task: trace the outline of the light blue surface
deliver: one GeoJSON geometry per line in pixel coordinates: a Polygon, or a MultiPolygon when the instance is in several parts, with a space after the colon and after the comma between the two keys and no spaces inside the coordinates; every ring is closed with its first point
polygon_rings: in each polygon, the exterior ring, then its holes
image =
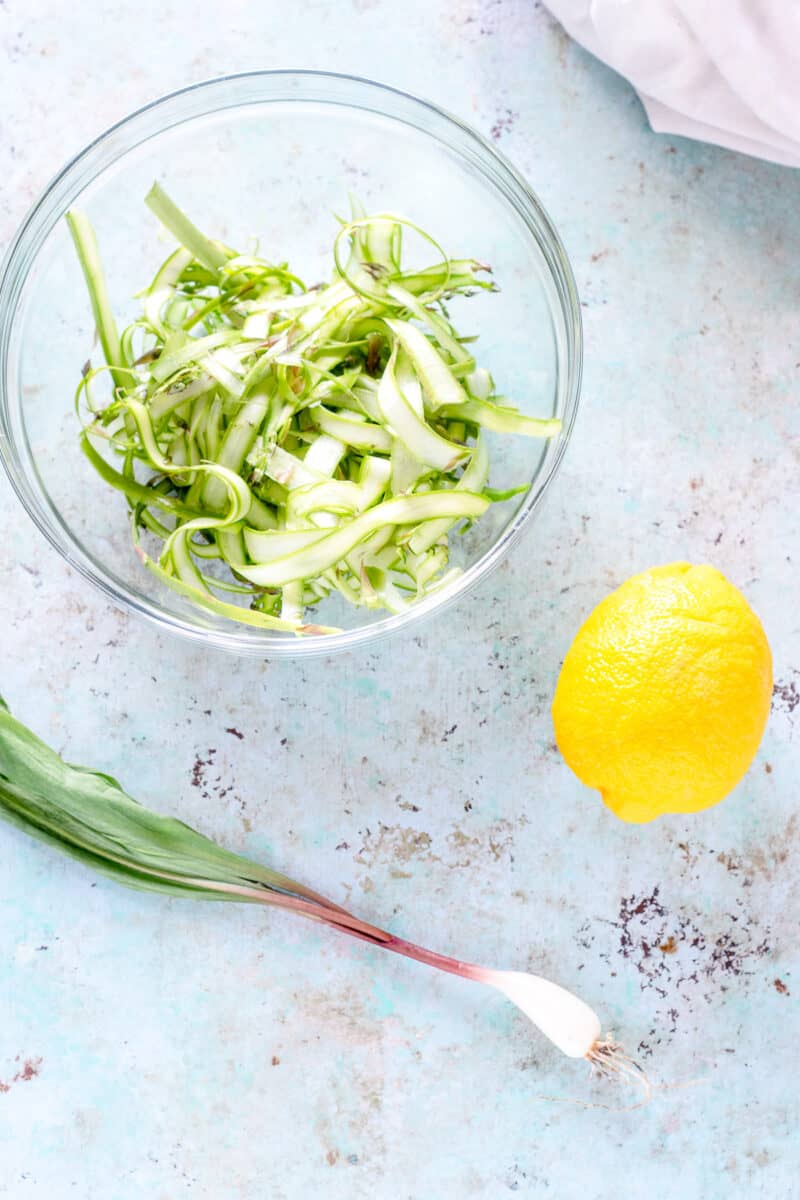
{"type": "Polygon", "coordinates": [[[424,0],[293,5],[232,3],[220,4],[98,3],[71,13],[53,0],[1,4],[0,238],[5,241],[53,170],[104,126],[160,92],[221,71],[303,65],[364,73],[430,96],[492,136],[531,180],[566,240],[584,302],[587,368],[583,410],[561,479],[531,535],[492,581],[437,621],[375,653],[303,665],[246,663],[204,654],[128,620],[65,568],[24,517],[2,482],[2,691],[19,714],[71,758],[114,771],[142,800],[185,817],[230,846],[261,856],[400,934],[488,964],[534,969],[580,991],[665,1087],[647,1108],[621,1113],[553,1100],[554,1096],[624,1106],[627,1094],[590,1085],[584,1065],[564,1060],[500,998],[278,914],[166,901],[119,890],[6,828],[0,830],[0,1196],[57,1200],[377,1198],[399,1200],[521,1195],[610,1200],[622,1194],[670,1200],[789,1197],[797,1193],[798,898],[800,821],[797,816],[798,558],[798,173],[649,132],[629,87],[571,44],[536,3],[424,0]],[[633,570],[678,558],[714,562],[747,592],[771,636],[777,684],[774,715],[752,772],[726,804],[694,818],[626,828],[572,778],[553,749],[549,704],[563,651],[587,610],[633,570]]]}

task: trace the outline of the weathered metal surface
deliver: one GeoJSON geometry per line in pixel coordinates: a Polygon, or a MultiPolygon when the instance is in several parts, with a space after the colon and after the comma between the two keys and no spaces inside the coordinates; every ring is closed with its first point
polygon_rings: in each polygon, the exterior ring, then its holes
{"type": "Polygon", "coordinates": [[[582,992],[663,1086],[649,1107],[621,1113],[568,1101],[629,1105],[628,1093],[594,1087],[499,998],[277,914],[165,901],[120,890],[6,828],[0,829],[0,1196],[63,1198],[414,1198],[522,1195],[610,1200],[624,1193],[673,1200],[795,1195],[797,1187],[798,848],[796,723],[800,664],[796,590],[798,542],[798,173],[651,133],[628,86],[570,44],[536,3],[421,0],[292,5],[122,3],[76,6],[0,3],[2,78],[0,235],[5,239],[59,163],[111,121],[156,94],[221,71],[302,64],[365,73],[431,96],[487,132],[532,180],[563,234],[583,294],[587,365],[583,409],[563,474],[530,537],[488,584],[438,621],[376,652],[301,666],[238,662],[167,639],[125,617],[69,571],[29,524],[2,482],[2,690],[17,712],[72,759],[110,768],[144,801],[182,815],[229,845],[261,856],[404,935],[482,962],[539,970],[582,992]],[[775,713],[753,771],[727,803],[706,813],[640,828],[622,826],[570,775],[555,750],[548,709],[560,661],[578,622],[606,591],[637,569],[678,558],[714,562],[744,589],[763,618],[776,654],[775,713]]]}

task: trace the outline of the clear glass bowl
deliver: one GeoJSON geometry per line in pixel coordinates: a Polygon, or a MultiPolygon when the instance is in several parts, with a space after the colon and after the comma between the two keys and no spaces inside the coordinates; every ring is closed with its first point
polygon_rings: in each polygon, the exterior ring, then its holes
{"type": "Polygon", "coordinates": [[[555,476],[575,419],[581,378],[581,321],[574,277],[559,238],[537,197],[510,164],[481,136],[434,105],[370,81],[318,72],[280,71],[237,75],[202,83],[158,100],[125,119],[92,143],[56,176],[25,220],[5,258],[0,279],[0,452],[14,488],[30,516],[65,559],[115,601],[170,631],[246,656],[307,656],[369,643],[445,608],[490,572],[518,539],[555,476]],[[454,561],[464,573],[450,585],[399,615],[318,607],[313,619],[346,626],[340,634],[302,638],[245,627],[205,613],[162,585],[140,564],[132,549],[125,500],[101,481],[80,451],[72,399],[84,360],[98,357],[85,287],[63,217],[72,205],[85,209],[95,226],[115,314],[125,322],[139,312],[132,294],[148,281],[170,245],[142,201],[154,178],[160,180],[203,230],[241,248],[256,237],[265,256],[285,260],[309,282],[328,276],[334,215],[346,209],[348,191],[355,191],[368,210],[396,211],[433,233],[452,256],[468,256],[491,264],[501,291],[454,300],[451,311],[457,327],[478,333],[477,359],[492,371],[499,390],[530,415],[561,417],[564,430],[553,440],[493,437],[490,485],[499,488],[529,483],[521,498],[494,506],[465,536],[452,538],[454,561]]]}

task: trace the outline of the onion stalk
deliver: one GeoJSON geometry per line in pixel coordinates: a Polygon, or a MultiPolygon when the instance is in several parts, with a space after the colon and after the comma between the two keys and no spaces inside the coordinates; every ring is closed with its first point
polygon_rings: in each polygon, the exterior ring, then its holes
{"type": "Polygon", "coordinates": [[[611,1038],[602,1038],[599,1018],[583,1000],[559,985],[541,977],[516,971],[496,970],[448,957],[410,942],[357,917],[313,890],[267,867],[225,849],[181,821],[154,813],[131,798],[111,775],[68,764],[11,714],[0,698],[0,817],[123,885],[178,896],[269,905],[294,912],[370,944],[450,974],[495,988],[517,1006],[561,1052],[569,1057],[586,1059],[594,1069],[641,1078],[636,1067],[611,1038]]]}

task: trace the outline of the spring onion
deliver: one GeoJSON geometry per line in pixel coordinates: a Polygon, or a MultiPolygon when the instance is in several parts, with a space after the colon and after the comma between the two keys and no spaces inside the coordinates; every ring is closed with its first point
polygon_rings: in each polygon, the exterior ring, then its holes
{"type": "Polygon", "coordinates": [[[616,1072],[642,1080],[637,1068],[612,1039],[602,1039],[599,1019],[584,1001],[562,987],[544,978],[516,971],[494,970],[446,957],[398,937],[358,918],[310,889],[269,868],[224,849],[184,823],[152,812],[127,795],[118,782],[107,774],[68,764],[16,719],[0,699],[0,817],[121,884],[175,896],[266,904],[293,911],[378,947],[463,978],[494,987],[521,1009],[549,1040],[567,1056],[584,1059],[601,1072],[616,1072]]]}
{"type": "Polygon", "coordinates": [[[367,216],[356,200],[333,241],[333,274],[329,284],[307,288],[286,264],[239,252],[203,234],[157,183],[145,198],[153,214],[179,243],[141,295],[142,315],[119,332],[112,312],[94,232],[85,214],[73,210],[66,216],[85,278],[105,365],[85,370],[75,400],[83,425],[81,445],[91,463],[128,501],[134,546],[143,563],[165,583],[211,611],[251,625],[301,634],[333,631],[307,621],[307,609],[335,593],[354,605],[398,612],[449,583],[459,572],[450,564],[448,538],[461,521],[476,522],[491,504],[502,503],[525,488],[490,489],[487,432],[549,438],[559,432],[559,421],[524,416],[495,393],[491,374],[476,364],[469,338],[458,334],[444,308],[447,299],[495,286],[483,277],[489,268],[473,260],[449,259],[431,236],[396,215],[367,216]],[[410,229],[438,258],[423,269],[404,268],[400,251],[410,229]],[[110,374],[111,395],[97,396],[98,380],[110,374]]]}

